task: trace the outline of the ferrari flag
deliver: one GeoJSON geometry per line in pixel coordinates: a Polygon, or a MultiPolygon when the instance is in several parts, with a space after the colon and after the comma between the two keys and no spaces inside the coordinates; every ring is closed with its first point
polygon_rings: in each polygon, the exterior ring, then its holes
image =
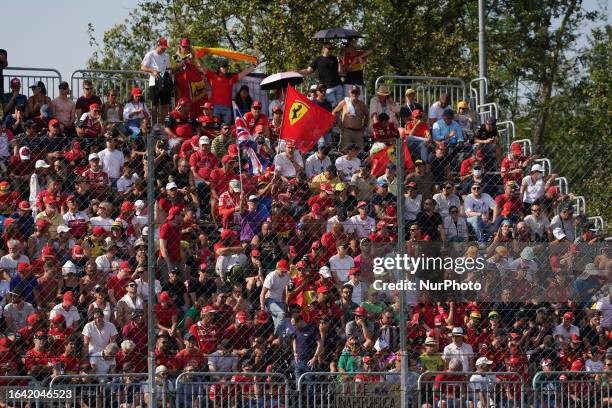
{"type": "MultiPolygon", "coordinates": [[[[395,164],[397,159],[395,153],[396,148],[395,144],[390,146],[386,146],[375,152],[373,151],[370,156],[371,170],[371,174],[376,177],[378,177],[384,174],[388,164],[395,164]]],[[[412,160],[410,152],[405,141],[402,143],[404,158],[404,168],[411,172],[414,168],[414,164],[412,160]]]]}
{"type": "Polygon", "coordinates": [[[316,144],[321,137],[328,131],[335,121],[335,116],[326,110],[312,102],[306,97],[289,85],[286,98],[281,131],[281,139],[293,141],[298,149],[303,153],[309,152],[316,144]]]}

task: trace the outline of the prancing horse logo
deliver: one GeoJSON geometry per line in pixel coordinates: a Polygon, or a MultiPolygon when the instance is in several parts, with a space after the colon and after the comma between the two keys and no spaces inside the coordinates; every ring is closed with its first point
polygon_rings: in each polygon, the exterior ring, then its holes
{"type": "Polygon", "coordinates": [[[309,108],[307,105],[302,102],[298,101],[294,101],[291,106],[290,108],[289,119],[290,124],[293,125],[303,117],[307,112],[309,108]]]}

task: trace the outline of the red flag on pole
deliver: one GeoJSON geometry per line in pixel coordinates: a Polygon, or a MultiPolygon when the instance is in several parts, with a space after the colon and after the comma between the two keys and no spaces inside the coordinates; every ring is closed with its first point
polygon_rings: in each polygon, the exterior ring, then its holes
{"type": "Polygon", "coordinates": [[[306,153],[311,150],[322,136],[328,131],[335,121],[335,116],[323,108],[314,103],[289,85],[285,102],[285,110],[283,116],[281,131],[281,139],[295,142],[296,147],[303,153],[306,153]]]}
{"type": "MultiPolygon", "coordinates": [[[[396,146],[394,145],[387,146],[370,155],[371,169],[371,174],[376,177],[378,177],[385,173],[387,165],[391,163],[396,164],[396,159],[395,152],[396,146]]],[[[406,141],[403,141],[402,146],[403,146],[404,162],[405,170],[412,171],[415,167],[410,154],[406,141]]]]}

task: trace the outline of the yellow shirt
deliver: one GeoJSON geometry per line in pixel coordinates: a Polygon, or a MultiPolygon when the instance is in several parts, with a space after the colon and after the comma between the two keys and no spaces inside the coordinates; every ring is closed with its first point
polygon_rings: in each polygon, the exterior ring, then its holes
{"type": "Polygon", "coordinates": [[[48,216],[45,211],[41,211],[36,217],[37,221],[41,219],[49,221],[51,224],[49,230],[51,238],[57,238],[58,234],[57,229],[59,225],[63,225],[64,223],[63,217],[58,212],[52,217],[48,216]]]}

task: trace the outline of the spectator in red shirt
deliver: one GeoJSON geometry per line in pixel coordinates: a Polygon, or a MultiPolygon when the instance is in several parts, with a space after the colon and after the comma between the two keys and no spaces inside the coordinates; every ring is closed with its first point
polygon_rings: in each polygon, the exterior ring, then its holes
{"type": "Polygon", "coordinates": [[[400,129],[400,134],[408,140],[410,151],[420,151],[420,159],[427,162],[429,158],[429,151],[427,143],[431,141],[431,131],[427,120],[423,119],[424,114],[422,110],[416,109],[411,112],[411,120],[407,122],[404,129],[400,129]]]}
{"type": "Polygon", "coordinates": [[[28,375],[34,376],[35,378],[42,379],[51,373],[52,369],[51,362],[53,357],[48,350],[47,343],[48,337],[44,332],[40,331],[34,335],[34,347],[26,353],[23,359],[23,363],[27,371],[28,375]]]}
{"type": "Polygon", "coordinates": [[[88,157],[89,164],[89,168],[83,172],[82,176],[89,182],[89,186],[91,193],[94,198],[102,199],[108,196],[110,189],[110,180],[108,174],[102,170],[100,163],[100,159],[97,153],[90,153],[88,157]]]}
{"type": "MultiPolygon", "coordinates": [[[[495,201],[498,208],[502,209],[502,214],[503,218],[508,219],[514,223],[523,217],[523,207],[519,192],[519,186],[513,181],[508,181],[504,187],[504,193],[495,197],[495,201]],[[503,213],[505,209],[506,214],[503,213]]],[[[498,223],[503,219],[500,217],[498,223]]]]}
{"type": "Polygon", "coordinates": [[[73,331],[66,326],[66,320],[62,314],[57,313],[50,318],[51,325],[48,334],[48,338],[49,350],[53,356],[63,353],[67,345],[73,331]]]}
{"type": "Polygon", "coordinates": [[[211,88],[211,95],[210,100],[214,105],[214,115],[220,117],[223,123],[231,123],[233,117],[232,100],[232,85],[242,80],[243,78],[254,70],[256,66],[247,67],[238,74],[229,75],[228,70],[229,63],[226,61],[221,62],[217,73],[207,69],[205,73],[211,88]]]}
{"type": "Polygon", "coordinates": [[[209,181],[211,171],[221,166],[219,160],[211,151],[210,148],[210,139],[206,136],[201,136],[198,140],[199,145],[198,150],[193,152],[189,157],[189,165],[196,181],[201,180],[209,181]]]}
{"type": "Polygon", "coordinates": [[[198,344],[193,334],[187,333],[183,339],[185,348],[179,351],[174,357],[175,361],[179,367],[184,367],[191,366],[196,367],[196,371],[204,371],[207,366],[207,359],[205,354],[198,348],[198,344]]]}
{"type": "Polygon", "coordinates": [[[80,118],[85,137],[92,138],[96,138],[101,136],[105,133],[105,128],[102,122],[101,111],[101,104],[94,103],[89,106],[89,112],[84,113],[80,118]]]}
{"type": "Polygon", "coordinates": [[[82,83],[83,91],[83,95],[78,98],[75,105],[75,109],[76,117],[79,118],[85,113],[89,111],[92,104],[97,104],[101,106],[102,102],[100,98],[94,93],[94,89],[93,84],[90,80],[86,79],[82,83]]]}
{"type": "Polygon", "coordinates": [[[143,310],[136,309],[132,313],[130,322],[122,328],[122,338],[125,340],[130,340],[135,343],[138,350],[146,350],[147,344],[147,331],[146,322],[143,316],[143,310]]]}
{"type": "Polygon", "coordinates": [[[244,311],[238,311],[235,316],[235,322],[226,328],[223,335],[223,339],[228,339],[231,343],[233,351],[240,356],[245,356],[250,346],[250,342],[255,333],[253,327],[248,322],[248,314],[244,311]]]}
{"type": "Polygon", "coordinates": [[[184,265],[182,261],[181,244],[181,226],[183,222],[182,211],[181,207],[172,207],[169,211],[166,221],[162,226],[160,230],[159,242],[160,248],[160,256],[165,262],[166,269],[165,274],[169,270],[177,268],[183,272],[184,265]]]}
{"type": "Polygon", "coordinates": [[[520,183],[523,177],[523,173],[524,169],[528,168],[537,157],[534,155],[527,157],[523,156],[521,144],[513,143],[511,146],[511,153],[501,161],[500,170],[504,184],[510,181],[515,181],[516,183],[520,183]]]}
{"type": "Polygon", "coordinates": [[[261,102],[256,100],[252,103],[251,110],[244,115],[244,118],[251,134],[254,134],[256,127],[261,126],[263,127],[263,133],[268,139],[270,136],[270,124],[267,115],[261,113],[262,107],[261,102]]]}
{"type": "Polygon", "coordinates": [[[206,354],[210,354],[216,350],[217,345],[221,338],[222,333],[218,327],[214,322],[216,311],[213,306],[206,306],[200,311],[201,320],[190,327],[189,332],[196,340],[199,346],[200,350],[206,354]]]}
{"type": "Polygon", "coordinates": [[[372,136],[374,140],[378,142],[382,142],[388,144],[394,143],[395,139],[399,138],[400,135],[395,123],[391,122],[388,114],[382,112],[378,117],[378,121],[372,125],[372,136]]]}
{"type": "Polygon", "coordinates": [[[166,333],[171,337],[180,336],[180,332],[175,329],[178,323],[179,309],[172,303],[172,298],[169,292],[164,291],[160,293],[159,298],[160,303],[154,304],[154,310],[157,328],[160,331],[166,333]]]}
{"type": "Polygon", "coordinates": [[[164,366],[168,368],[170,373],[175,374],[178,368],[176,361],[172,352],[171,351],[171,338],[166,334],[161,334],[157,339],[155,350],[155,362],[156,366],[164,366]]]}
{"type": "Polygon", "coordinates": [[[188,98],[184,97],[178,100],[175,109],[169,113],[165,123],[165,130],[168,135],[171,138],[183,140],[190,140],[194,134],[193,129],[193,125],[189,116],[191,106],[191,102],[188,98]]]}
{"type": "Polygon", "coordinates": [[[121,350],[115,355],[117,372],[131,372],[140,373],[146,371],[146,359],[145,352],[146,348],[137,348],[136,344],[132,340],[126,339],[121,342],[121,350]],[[133,368],[129,371],[123,371],[129,367],[133,368]]]}

